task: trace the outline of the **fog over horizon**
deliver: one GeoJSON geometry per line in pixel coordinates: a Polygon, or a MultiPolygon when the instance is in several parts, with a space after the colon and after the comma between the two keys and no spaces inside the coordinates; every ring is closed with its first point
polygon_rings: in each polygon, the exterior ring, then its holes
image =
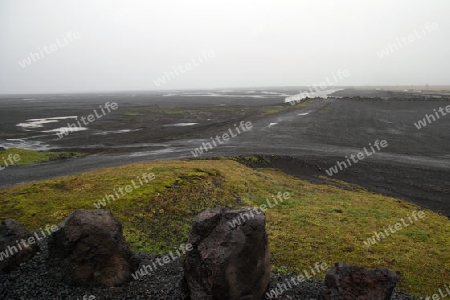
{"type": "Polygon", "coordinates": [[[351,0],[337,1],[326,0],[318,1],[212,1],[136,0],[132,1],[110,0],[89,1],[85,0],[2,0],[0,4],[0,94],[59,93],[73,93],[114,91],[234,88],[244,87],[307,86],[330,80],[337,86],[430,85],[450,85],[450,20],[448,16],[450,5],[449,0],[355,1],[351,0]],[[337,74],[346,70],[351,74],[345,78],[337,74]]]}

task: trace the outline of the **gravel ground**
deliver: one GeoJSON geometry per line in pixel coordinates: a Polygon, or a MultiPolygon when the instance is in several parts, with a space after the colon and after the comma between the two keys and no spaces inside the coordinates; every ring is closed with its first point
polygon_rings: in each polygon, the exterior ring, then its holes
{"type": "MultiPolygon", "coordinates": [[[[182,274],[180,261],[176,260],[159,268],[156,273],[145,276],[138,280],[119,287],[109,288],[90,288],[69,286],[55,279],[46,267],[45,261],[48,256],[46,240],[42,240],[39,245],[42,250],[31,260],[21,265],[19,269],[9,274],[0,271],[0,299],[22,300],[29,299],[84,299],[89,299],[89,296],[95,296],[95,300],[102,299],[180,299],[182,294],[179,285],[182,274]]],[[[277,299],[288,299],[315,300],[323,286],[323,282],[308,280],[279,295],[277,299]]],[[[271,288],[276,287],[278,283],[284,283],[289,280],[288,276],[271,277],[271,288]]],[[[139,254],[142,260],[141,265],[147,264],[159,256],[148,254],[139,254]]],[[[396,293],[391,300],[414,300],[411,296],[404,293],[396,293]]]]}

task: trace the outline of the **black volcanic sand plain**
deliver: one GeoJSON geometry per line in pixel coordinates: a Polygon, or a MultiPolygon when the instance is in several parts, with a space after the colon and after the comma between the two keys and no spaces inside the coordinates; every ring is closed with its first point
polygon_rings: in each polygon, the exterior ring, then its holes
{"type": "Polygon", "coordinates": [[[74,95],[0,96],[0,119],[2,125],[0,129],[0,142],[9,139],[25,139],[30,142],[39,141],[54,148],[74,148],[94,152],[121,152],[122,147],[126,153],[143,147],[149,147],[148,143],[156,143],[183,138],[201,138],[208,134],[212,134],[219,128],[227,128],[234,122],[252,119],[283,103],[284,97],[256,92],[256,95],[235,92],[227,93],[223,97],[209,96],[208,92],[192,91],[188,93],[179,92],[173,96],[166,96],[160,93],[116,94],[104,94],[98,95],[82,94],[74,95]],[[63,120],[53,123],[45,124],[45,128],[22,128],[16,124],[23,123],[30,119],[38,119],[71,116],[86,117],[91,114],[95,115],[94,109],[100,118],[95,117],[95,121],[88,124],[89,130],[71,133],[60,140],[55,133],[48,133],[42,132],[57,128],[66,127],[70,124],[78,125],[74,119],[63,120]],[[105,107],[106,102],[116,102],[119,108],[110,112],[105,107]],[[194,126],[172,126],[178,123],[199,123],[194,126]],[[120,130],[130,130],[124,133],[113,133],[120,130]],[[265,98],[251,98],[260,96],[265,98]]]}
{"type": "Polygon", "coordinates": [[[12,167],[0,172],[0,181],[3,187],[18,183],[83,172],[89,170],[141,161],[165,159],[194,158],[191,151],[218,134],[222,134],[242,120],[254,122],[252,130],[231,139],[227,144],[219,146],[200,157],[261,155],[275,157],[266,167],[277,167],[290,174],[313,181],[331,179],[324,171],[351,154],[356,154],[376,140],[387,140],[388,147],[336,174],[333,178],[357,184],[375,192],[400,198],[450,217],[450,116],[442,117],[419,130],[413,125],[435,109],[450,105],[450,98],[440,93],[426,95],[373,90],[360,91],[353,89],[340,90],[328,99],[315,99],[305,107],[294,108],[284,102],[284,96],[298,94],[298,89],[272,89],[265,90],[203,91],[128,94],[76,95],[1,96],[0,101],[0,142],[10,139],[22,139],[26,141],[39,141],[51,147],[77,150],[97,154],[82,159],[48,163],[36,166],[12,167]],[[60,140],[54,133],[42,133],[41,131],[64,126],[73,120],[64,120],[27,131],[16,125],[30,119],[66,116],[87,116],[109,101],[118,103],[119,108],[87,125],[89,130],[71,133],[60,140]],[[199,123],[191,126],[172,126],[179,123],[199,123]]]}

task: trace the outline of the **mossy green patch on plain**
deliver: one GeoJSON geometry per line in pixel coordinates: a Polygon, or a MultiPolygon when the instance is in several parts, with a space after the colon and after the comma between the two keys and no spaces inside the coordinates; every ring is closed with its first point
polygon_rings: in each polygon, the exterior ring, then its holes
{"type": "Polygon", "coordinates": [[[222,106],[197,107],[195,108],[182,108],[173,106],[161,107],[156,105],[144,107],[128,107],[123,109],[121,117],[122,121],[131,121],[139,119],[146,115],[153,115],[160,116],[169,115],[167,116],[180,115],[191,116],[202,115],[208,112],[233,112],[239,111],[245,115],[252,115],[256,117],[266,116],[279,113],[297,109],[307,107],[318,100],[316,99],[307,99],[294,105],[291,105],[287,103],[276,105],[263,106],[259,107],[254,107],[242,105],[222,106]]]}
{"type": "MultiPolygon", "coordinates": [[[[75,209],[95,209],[94,203],[116,190],[129,184],[144,173],[153,172],[157,178],[103,207],[110,210],[122,222],[125,236],[135,250],[163,254],[185,242],[196,215],[205,209],[220,206],[230,207],[257,206],[273,200],[272,196],[280,192],[289,192],[291,197],[275,207],[265,210],[273,270],[283,273],[299,273],[318,262],[325,262],[330,267],[339,260],[367,268],[385,267],[401,273],[402,279],[398,288],[419,296],[435,293],[438,288],[448,283],[450,270],[450,220],[430,211],[425,211],[425,217],[369,247],[363,243],[376,232],[380,232],[419,209],[414,205],[392,198],[374,194],[361,189],[355,191],[340,189],[330,184],[312,184],[271,169],[254,170],[232,160],[216,160],[184,160],[141,163],[106,169],[50,180],[19,185],[0,191],[0,219],[13,218],[33,230],[48,224],[56,224],[63,220],[75,209]]],[[[323,280],[325,274],[321,273],[315,278],[323,280]]]]}
{"type": "Polygon", "coordinates": [[[60,151],[56,152],[52,151],[40,151],[30,150],[15,148],[9,148],[0,152],[0,165],[5,166],[5,162],[10,165],[25,165],[39,163],[53,160],[62,159],[76,158],[82,156],[83,154],[75,152],[68,152],[60,151]],[[8,160],[10,156],[11,160],[8,160]]]}

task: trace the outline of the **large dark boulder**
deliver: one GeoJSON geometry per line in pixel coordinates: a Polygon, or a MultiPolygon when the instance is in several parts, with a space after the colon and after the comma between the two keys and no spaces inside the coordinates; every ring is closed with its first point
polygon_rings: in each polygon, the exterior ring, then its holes
{"type": "Polygon", "coordinates": [[[131,280],[131,274],[136,271],[139,265],[139,260],[123,237],[122,225],[108,210],[76,210],[64,221],[57,226],[61,228],[49,237],[49,255],[48,264],[54,276],[63,280],[68,284],[86,286],[103,286],[107,287],[118,286],[131,280]]]}
{"type": "Polygon", "coordinates": [[[394,272],[390,270],[377,268],[369,271],[357,266],[348,265],[342,262],[340,262],[328,270],[326,275],[325,282],[326,288],[321,292],[321,300],[387,300],[391,299],[393,291],[399,279],[398,275],[394,272]]]}
{"type": "Polygon", "coordinates": [[[270,270],[268,238],[265,228],[265,215],[260,209],[249,208],[234,210],[223,208],[216,208],[204,211],[198,215],[191,231],[188,242],[193,245],[193,250],[187,253],[182,259],[184,274],[181,285],[185,292],[185,298],[199,300],[204,299],[231,300],[235,299],[258,300],[262,299],[270,281],[270,270]]]}
{"type": "Polygon", "coordinates": [[[9,272],[17,268],[22,263],[33,257],[39,249],[36,243],[36,239],[32,235],[25,227],[13,219],[7,219],[2,221],[0,227],[0,271],[9,272]]]}

